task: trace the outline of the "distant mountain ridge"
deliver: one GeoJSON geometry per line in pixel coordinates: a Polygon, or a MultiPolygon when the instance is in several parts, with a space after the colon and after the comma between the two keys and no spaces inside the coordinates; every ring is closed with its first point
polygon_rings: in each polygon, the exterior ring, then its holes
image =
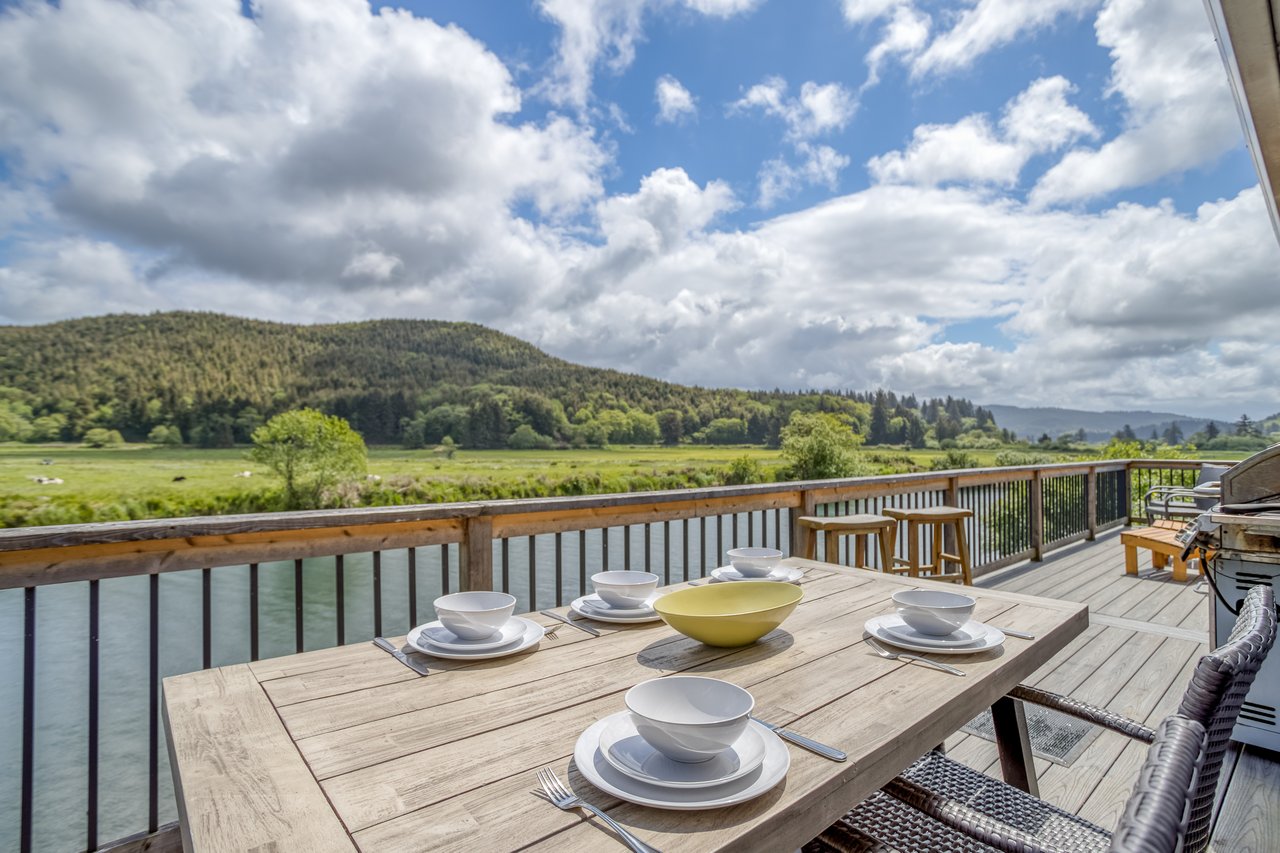
{"type": "Polygon", "coordinates": [[[1107,411],[1102,412],[1051,407],[1021,407],[1008,405],[992,404],[983,407],[990,411],[1001,426],[1020,436],[1034,440],[1046,433],[1054,438],[1084,428],[1088,441],[1105,441],[1128,424],[1139,438],[1148,439],[1154,431],[1159,436],[1175,421],[1186,436],[1204,428],[1211,419],[1224,431],[1231,431],[1232,422],[1174,413],[1145,410],[1107,411]]]}

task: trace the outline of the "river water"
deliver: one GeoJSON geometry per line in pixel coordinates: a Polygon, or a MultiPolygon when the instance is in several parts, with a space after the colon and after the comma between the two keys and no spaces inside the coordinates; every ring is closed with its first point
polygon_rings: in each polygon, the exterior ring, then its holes
{"type": "MultiPolygon", "coordinates": [[[[85,850],[87,826],[89,583],[43,586],[37,590],[33,827],[34,849],[41,851],[85,850]]],[[[147,829],[148,814],[148,673],[149,579],[141,576],[100,581],[100,634],[99,844],[147,829]]],[[[0,590],[0,833],[0,850],[18,849],[21,789],[24,591],[0,590]]],[[[202,573],[197,570],[160,575],[160,666],[162,677],[200,669],[202,661],[202,573]]],[[[660,524],[651,525],[649,542],[652,570],[663,575],[666,552],[672,583],[683,579],[686,552],[692,577],[723,563],[723,550],[749,541],[746,515],[725,521],[718,536],[714,517],[701,524],[671,522],[669,550],[660,524]]],[[[249,660],[249,567],[233,566],[214,569],[211,576],[212,665],[220,666],[249,660]]],[[[295,653],[295,597],[293,561],[259,566],[259,656],[263,659],[295,653]]],[[[336,644],[334,558],[304,560],[304,643],[307,651],[336,644]]],[[[508,541],[510,591],[518,598],[517,613],[556,604],[554,535],[535,537],[536,601],[529,601],[529,538],[508,541]]],[[[346,643],[366,642],[374,636],[371,554],[345,556],[343,590],[346,643]]],[[[606,566],[622,570],[629,537],[631,569],[644,569],[645,527],[586,532],[587,577],[606,566]]],[[[383,632],[391,637],[409,629],[408,551],[382,553],[383,632]]],[[[442,591],[442,548],[433,545],[416,551],[418,616],[422,623],[435,618],[431,603],[442,591]]],[[[562,599],[566,604],[579,594],[580,541],[577,532],[561,535],[562,599]]],[[[160,746],[159,824],[176,819],[166,747],[160,746]]],[[[777,545],[775,514],[755,514],[753,544],[761,544],[763,525],[769,545],[777,545]]],[[[448,546],[450,589],[457,591],[457,546],[448,546]]],[[[501,588],[501,547],[494,543],[495,588],[501,588]]],[[[788,550],[784,517],[781,547],[788,550]]]]}

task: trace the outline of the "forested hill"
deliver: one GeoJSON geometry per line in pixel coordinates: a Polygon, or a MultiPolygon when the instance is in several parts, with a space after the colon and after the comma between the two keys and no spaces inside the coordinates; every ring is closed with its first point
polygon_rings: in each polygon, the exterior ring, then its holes
{"type": "Polygon", "coordinates": [[[372,442],[430,443],[446,435],[471,446],[507,446],[521,425],[521,441],[600,444],[606,441],[713,440],[770,441],[794,409],[823,409],[843,413],[858,426],[913,443],[942,420],[944,432],[993,424],[988,413],[963,400],[918,401],[884,394],[799,394],[694,388],[616,371],[579,366],[550,356],[523,341],[476,324],[420,320],[385,320],[322,325],[289,325],[207,313],[175,312],[85,318],[32,327],[0,326],[0,440],[76,439],[95,427],[119,432],[136,441],[177,428],[167,439],[213,445],[241,442],[268,416],[305,405],[344,416],[372,442]],[[734,427],[716,421],[740,421],[741,436],[734,427]]]}

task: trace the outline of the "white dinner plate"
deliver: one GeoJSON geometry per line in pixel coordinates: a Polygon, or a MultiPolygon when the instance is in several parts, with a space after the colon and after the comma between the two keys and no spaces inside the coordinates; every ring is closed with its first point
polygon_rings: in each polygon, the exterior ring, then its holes
{"type": "Polygon", "coordinates": [[[1005,635],[998,629],[985,625],[986,633],[978,640],[968,645],[948,647],[929,646],[901,639],[883,629],[883,621],[890,619],[899,619],[895,613],[868,619],[864,626],[865,630],[876,639],[894,646],[908,650],[944,654],[969,654],[983,652],[1000,646],[1004,643],[1005,635]]]}
{"type": "Polygon", "coordinates": [[[763,763],[765,755],[765,741],[757,728],[748,725],[736,742],[728,749],[707,761],[694,763],[676,761],[662,754],[640,736],[629,711],[623,711],[606,718],[608,722],[600,734],[599,749],[610,765],[632,778],[666,788],[705,788],[733,781],[752,772],[763,763]]]}
{"type": "Polygon", "coordinates": [[[765,756],[761,765],[753,771],[735,780],[705,788],[678,788],[658,786],[632,778],[611,765],[600,750],[600,735],[612,718],[606,717],[586,729],[578,739],[574,752],[574,761],[584,778],[601,790],[628,802],[651,807],[674,810],[695,810],[725,807],[752,799],[770,790],[786,777],[791,756],[784,743],[772,732],[752,720],[749,725],[758,727],[765,744],[765,756]]]}
{"type": "Polygon", "coordinates": [[[597,594],[584,595],[580,599],[585,607],[609,615],[625,617],[651,616],[654,612],[652,604],[659,596],[658,592],[651,595],[642,606],[631,608],[625,608],[615,607],[607,603],[597,594]]]}
{"type": "Polygon", "coordinates": [[[618,613],[600,610],[585,603],[586,595],[571,602],[570,606],[573,611],[584,617],[603,622],[626,624],[642,623],[658,621],[662,618],[653,610],[638,610],[635,616],[623,616],[618,613]]]}
{"type": "Polygon", "coordinates": [[[496,658],[523,652],[535,646],[545,634],[545,629],[540,625],[523,617],[511,617],[524,625],[523,634],[513,641],[505,645],[489,649],[468,651],[440,648],[421,636],[418,628],[411,630],[406,638],[409,645],[419,651],[439,658],[461,660],[479,660],[496,658]]]}
{"type": "Polygon", "coordinates": [[[922,633],[905,623],[901,616],[895,614],[881,620],[878,627],[900,640],[937,648],[957,647],[973,645],[981,641],[988,631],[988,626],[972,619],[950,635],[940,637],[922,633]]]}
{"type": "Polygon", "coordinates": [[[420,639],[439,649],[463,651],[481,651],[507,645],[522,637],[527,627],[519,618],[512,616],[504,625],[495,637],[479,640],[470,640],[461,638],[443,626],[439,620],[427,623],[417,628],[420,639]]]}
{"type": "Polygon", "coordinates": [[[713,570],[711,575],[715,580],[724,582],[733,581],[767,581],[797,583],[804,573],[801,569],[788,567],[779,567],[773,570],[769,575],[762,577],[753,577],[745,576],[732,566],[725,566],[713,570]]]}

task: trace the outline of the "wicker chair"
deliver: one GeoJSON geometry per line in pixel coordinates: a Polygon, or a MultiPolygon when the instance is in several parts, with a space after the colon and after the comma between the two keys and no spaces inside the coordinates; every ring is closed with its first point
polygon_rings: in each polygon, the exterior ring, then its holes
{"type": "Polygon", "coordinates": [[[804,849],[810,853],[835,850],[916,853],[955,851],[962,853],[997,850],[1031,853],[1035,851],[1180,851],[1202,853],[1211,835],[1214,799],[1224,754],[1244,698],[1276,635],[1276,615],[1273,591],[1260,585],[1247,594],[1227,644],[1200,659],[1177,712],[1161,725],[1159,733],[1117,714],[1034,688],[1018,687],[1009,695],[1076,716],[1153,745],[1122,820],[1113,833],[935,752],[926,754],[879,792],[861,803],[804,849]],[[1194,725],[1203,733],[1194,770],[1187,770],[1194,725]],[[1188,783],[1180,806],[1178,789],[1188,783]]]}

